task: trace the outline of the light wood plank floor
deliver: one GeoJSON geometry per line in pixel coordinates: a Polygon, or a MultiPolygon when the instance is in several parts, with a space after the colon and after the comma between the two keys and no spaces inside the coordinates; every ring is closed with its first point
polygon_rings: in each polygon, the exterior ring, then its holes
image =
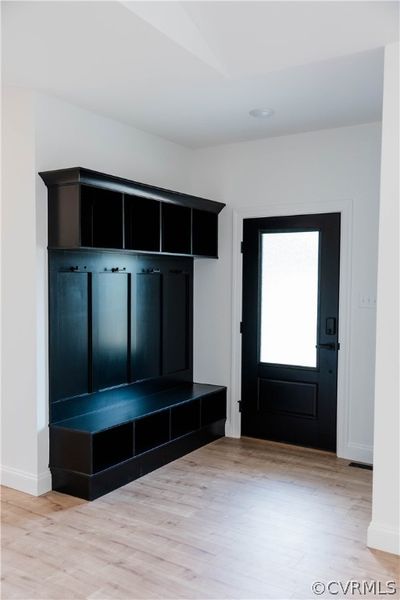
{"type": "Polygon", "coordinates": [[[365,548],[366,530],[370,520],[371,472],[349,467],[347,462],[326,453],[244,438],[240,440],[223,438],[91,503],[53,492],[36,498],[3,487],[2,570],[2,598],[48,599],[241,598],[314,598],[310,588],[312,581],[380,579],[383,583],[399,577],[399,562],[397,557],[365,548]]]}

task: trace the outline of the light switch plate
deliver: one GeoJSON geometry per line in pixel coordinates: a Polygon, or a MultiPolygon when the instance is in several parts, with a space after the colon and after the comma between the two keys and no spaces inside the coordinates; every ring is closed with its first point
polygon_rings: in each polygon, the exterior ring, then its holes
{"type": "Polygon", "coordinates": [[[374,295],[366,294],[360,294],[359,299],[359,307],[362,308],[369,308],[373,309],[376,308],[376,298],[374,295]]]}

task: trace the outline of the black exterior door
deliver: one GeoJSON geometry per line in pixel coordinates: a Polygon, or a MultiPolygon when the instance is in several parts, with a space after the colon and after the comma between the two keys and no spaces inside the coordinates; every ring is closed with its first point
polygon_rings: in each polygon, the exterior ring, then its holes
{"type": "Polygon", "coordinates": [[[339,266],[340,244],[340,213],[269,218],[245,219],[243,231],[243,308],[242,341],[242,435],[336,451],[336,437],[338,332],[339,266]]]}

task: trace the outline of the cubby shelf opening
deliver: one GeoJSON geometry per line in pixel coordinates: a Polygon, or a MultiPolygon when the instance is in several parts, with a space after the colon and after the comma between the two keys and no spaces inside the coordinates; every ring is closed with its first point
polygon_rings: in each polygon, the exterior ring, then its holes
{"type": "Polygon", "coordinates": [[[225,419],[226,415],[226,393],[222,391],[205,397],[201,401],[201,426],[203,427],[221,419],[225,419]]]}
{"type": "Polygon", "coordinates": [[[155,414],[140,419],[135,422],[135,454],[137,455],[157,447],[170,441],[169,411],[162,411],[155,414]]]}
{"type": "Polygon", "coordinates": [[[191,254],[191,209],[187,207],[171,204],[163,203],[162,208],[162,251],[172,253],[191,254]]]}
{"type": "Polygon", "coordinates": [[[134,452],[133,435],[133,423],[127,423],[98,433],[93,436],[93,472],[98,472],[133,457],[134,452]]]}
{"type": "Polygon", "coordinates": [[[171,437],[172,439],[180,437],[194,431],[200,427],[200,400],[196,400],[173,408],[171,410],[171,437]]]}
{"type": "Polygon", "coordinates": [[[123,249],[123,243],[122,194],[107,190],[82,185],[80,191],[81,213],[81,245],[85,247],[108,248],[123,249]]]}
{"type": "Polygon", "coordinates": [[[216,257],[218,254],[218,215],[210,212],[194,209],[193,208],[192,223],[192,255],[216,257]]]}
{"type": "Polygon", "coordinates": [[[125,248],[135,250],[160,252],[160,202],[143,198],[127,195],[125,195],[124,206],[125,204],[125,248]]]}

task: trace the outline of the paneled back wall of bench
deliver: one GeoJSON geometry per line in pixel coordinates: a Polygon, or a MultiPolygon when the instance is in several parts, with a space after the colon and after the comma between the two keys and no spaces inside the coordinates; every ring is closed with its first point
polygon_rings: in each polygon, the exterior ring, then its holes
{"type": "Polygon", "coordinates": [[[51,350],[50,383],[51,413],[57,415],[61,412],[62,400],[137,381],[162,377],[175,381],[192,381],[193,262],[190,258],[125,254],[121,252],[51,250],[49,254],[50,282],[50,344],[51,350]]]}

